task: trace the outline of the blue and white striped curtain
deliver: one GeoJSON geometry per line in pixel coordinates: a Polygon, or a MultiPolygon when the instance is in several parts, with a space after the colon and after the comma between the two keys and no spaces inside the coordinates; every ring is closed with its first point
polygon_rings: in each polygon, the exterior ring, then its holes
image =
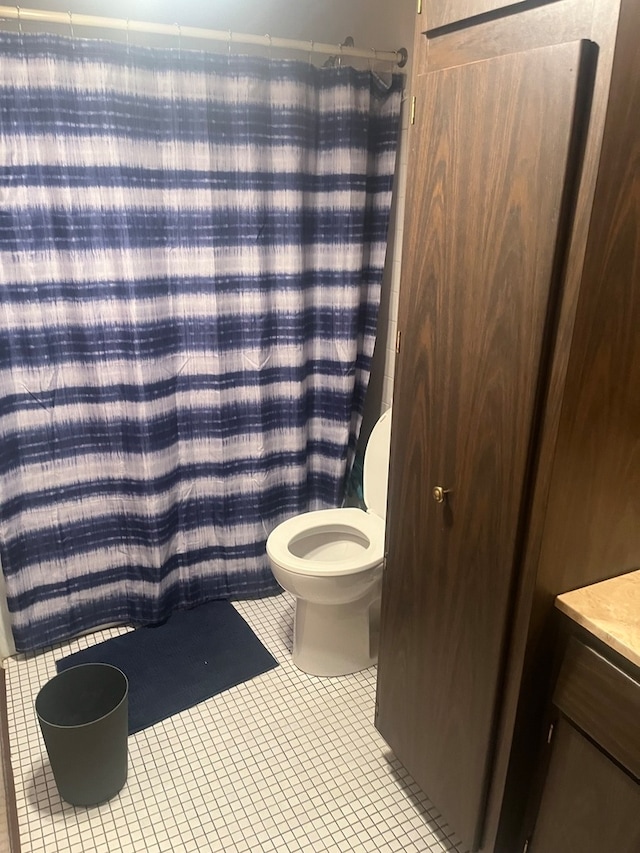
{"type": "Polygon", "coordinates": [[[265,553],[266,537],[276,524],[297,512],[338,505],[358,433],[373,346],[395,158],[402,80],[346,68],[318,69],[301,62],[140,47],[46,36],[0,35],[0,460],[0,550],[17,649],[34,649],[106,623],[150,624],[207,599],[265,594],[276,590],[265,553]]]}

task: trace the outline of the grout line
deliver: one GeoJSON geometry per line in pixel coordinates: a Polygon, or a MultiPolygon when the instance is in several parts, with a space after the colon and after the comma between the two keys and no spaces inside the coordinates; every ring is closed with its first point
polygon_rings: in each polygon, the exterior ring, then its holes
{"type": "Polygon", "coordinates": [[[107,853],[116,849],[124,853],[170,853],[174,850],[251,853],[347,853],[351,851],[406,851],[410,853],[459,853],[438,813],[392,754],[373,725],[376,668],[330,680],[307,675],[294,667],[289,656],[294,602],[288,594],[268,598],[234,602],[234,606],[281,665],[129,738],[129,777],[124,790],[112,801],[90,809],[75,808],[61,802],[48,766],[33,709],[33,698],[42,683],[55,673],[55,659],[121,633],[127,629],[109,629],[31,656],[19,656],[9,661],[7,684],[11,749],[23,853],[107,853]]]}

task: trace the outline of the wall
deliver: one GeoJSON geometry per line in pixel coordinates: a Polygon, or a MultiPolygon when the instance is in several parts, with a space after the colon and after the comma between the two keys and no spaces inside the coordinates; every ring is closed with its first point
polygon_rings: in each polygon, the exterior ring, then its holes
{"type": "MultiPolygon", "coordinates": [[[[182,0],[179,4],[165,0],[77,0],[27,0],[23,8],[52,9],[79,14],[102,15],[125,19],[154,21],[252,33],[339,44],[347,35],[353,36],[358,47],[373,47],[385,49],[411,48],[414,0],[300,0],[182,0]]],[[[24,30],[31,26],[25,21],[24,30]]]]}

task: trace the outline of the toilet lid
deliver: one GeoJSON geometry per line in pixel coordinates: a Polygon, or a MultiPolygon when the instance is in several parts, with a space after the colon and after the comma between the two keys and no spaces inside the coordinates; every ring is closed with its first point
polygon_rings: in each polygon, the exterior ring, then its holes
{"type": "Polygon", "coordinates": [[[391,416],[391,409],[389,409],[379,418],[372,431],[365,452],[363,470],[363,490],[365,502],[368,510],[382,518],[386,517],[387,494],[390,451],[391,416]]]}

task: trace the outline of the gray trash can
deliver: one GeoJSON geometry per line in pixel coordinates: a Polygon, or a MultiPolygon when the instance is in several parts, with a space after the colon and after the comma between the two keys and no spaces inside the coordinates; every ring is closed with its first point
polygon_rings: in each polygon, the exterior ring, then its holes
{"type": "Polygon", "coordinates": [[[72,805],[87,806],[106,801],[116,795],[125,784],[127,775],[128,701],[128,680],[121,670],[108,664],[90,663],[72,667],[58,674],[42,687],[36,699],[35,707],[56,784],[61,797],[72,805]]]}

